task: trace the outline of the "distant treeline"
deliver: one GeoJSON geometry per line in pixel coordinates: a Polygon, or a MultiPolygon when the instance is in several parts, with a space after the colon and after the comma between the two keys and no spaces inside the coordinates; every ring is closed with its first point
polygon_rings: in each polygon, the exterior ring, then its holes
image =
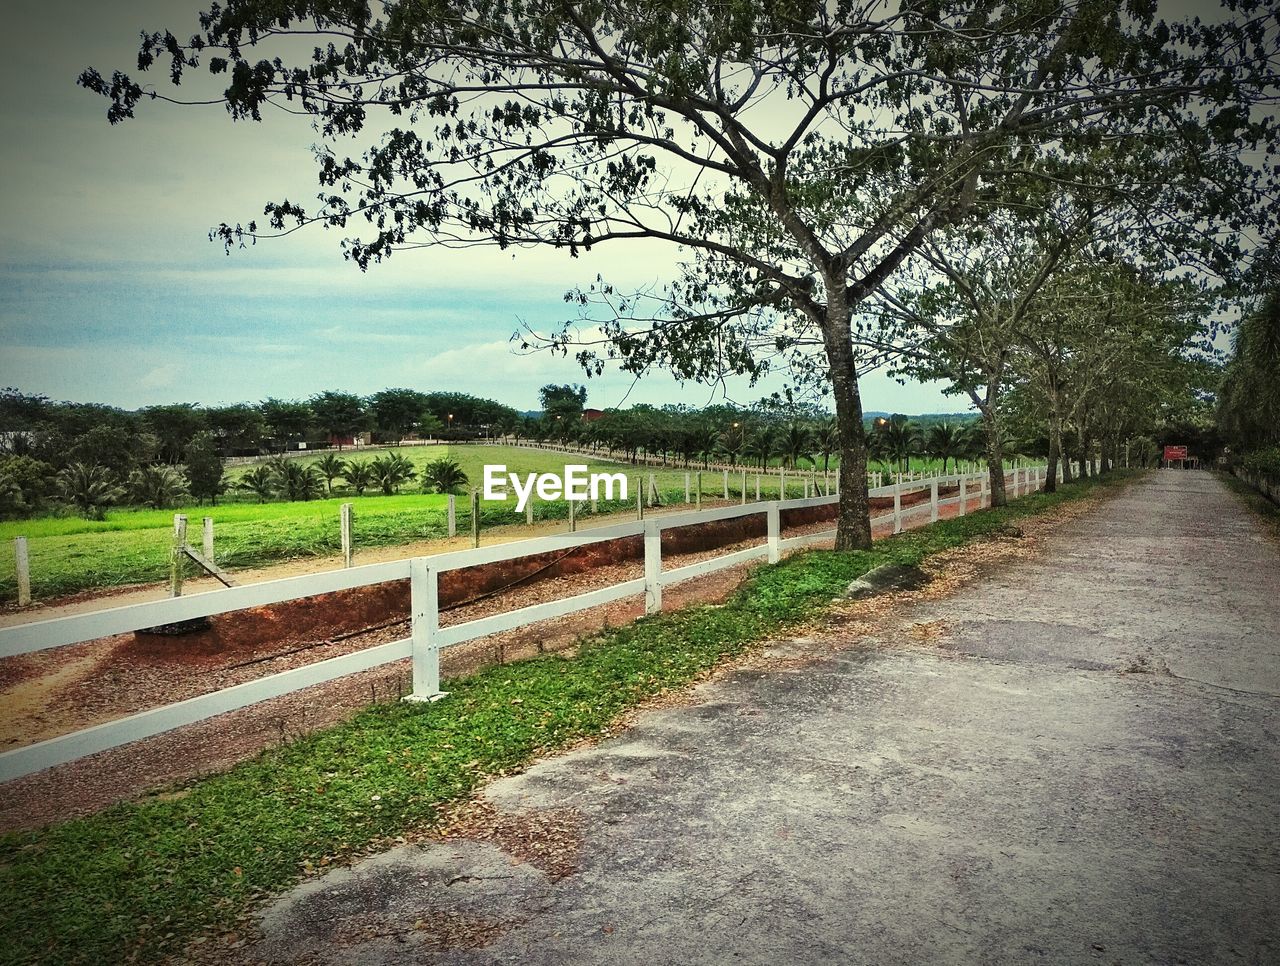
{"type": "MultiPolygon", "coordinates": [[[[391,388],[365,397],[332,389],[303,400],[272,399],[214,407],[182,402],[130,411],[101,404],[58,402],[10,388],[0,392],[0,515],[15,517],[62,505],[93,517],[115,503],[163,508],[188,498],[213,502],[227,489],[223,466],[227,457],[280,454],[290,449],[342,449],[356,440],[394,446],[408,439],[538,441],[580,446],[625,459],[644,455],[706,463],[717,460],[738,464],[829,467],[840,445],[835,419],[820,407],[771,398],[749,406],[639,406],[605,411],[585,409],[586,389],[575,385],[547,385],[539,391],[543,409],[535,414],[521,413],[498,402],[463,393],[391,388]]],[[[902,462],[928,451],[929,430],[941,424],[957,434],[968,417],[887,418],[872,412],[865,421],[881,458],[902,462]]],[[[951,459],[969,451],[954,441],[932,455],[951,459]]]]}

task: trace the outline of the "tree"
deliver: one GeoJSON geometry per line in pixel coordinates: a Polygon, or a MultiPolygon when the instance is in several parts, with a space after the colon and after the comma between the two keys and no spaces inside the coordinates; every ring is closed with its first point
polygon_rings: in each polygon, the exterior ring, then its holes
{"type": "Polygon", "coordinates": [[[207,407],[205,413],[208,425],[218,443],[221,452],[234,454],[245,453],[257,453],[264,439],[268,434],[268,427],[261,410],[245,402],[225,406],[207,407]]]}
{"type": "Polygon", "coordinates": [[[1217,421],[1224,434],[1239,451],[1246,451],[1280,445],[1280,287],[1267,293],[1252,306],[1247,306],[1240,323],[1233,334],[1231,356],[1222,374],[1217,404],[1217,421]]]}
{"type": "Polygon", "coordinates": [[[324,478],[327,492],[331,495],[333,491],[333,481],[337,478],[343,476],[348,466],[347,462],[335,454],[329,453],[320,457],[314,464],[318,471],[324,478]]]}
{"type": "Polygon", "coordinates": [[[274,479],[276,489],[287,501],[308,501],[322,495],[323,485],[322,477],[314,465],[285,457],[275,457],[269,463],[274,479]]]}
{"type": "Polygon", "coordinates": [[[398,492],[399,487],[413,479],[416,475],[413,464],[399,453],[392,452],[372,459],[369,464],[374,479],[386,495],[392,495],[398,492]]]}
{"type": "Polygon", "coordinates": [[[561,417],[563,421],[577,420],[581,417],[587,397],[587,388],[581,385],[566,385],[547,384],[539,390],[539,398],[544,413],[552,418],[561,417]]]}
{"type": "Polygon", "coordinates": [[[925,434],[923,445],[924,452],[933,457],[941,459],[943,463],[942,471],[946,473],[949,460],[955,459],[958,465],[960,457],[968,451],[970,445],[965,427],[946,422],[942,422],[929,427],[925,434]]]}
{"type": "Polygon", "coordinates": [[[370,461],[353,459],[346,462],[345,478],[347,482],[355,491],[358,496],[363,496],[367,488],[377,482],[374,469],[370,461]]]}
{"type": "Polygon", "coordinates": [[[202,504],[207,500],[211,504],[216,504],[218,496],[225,492],[226,486],[224,479],[224,462],[218,451],[218,442],[213,432],[204,432],[196,435],[186,447],[184,452],[185,474],[190,493],[202,504]]]}
{"type": "Polygon", "coordinates": [[[174,467],[162,464],[156,464],[142,467],[133,471],[127,482],[127,494],[132,503],[145,505],[155,509],[165,509],[179,504],[190,495],[184,477],[174,467]]]}
{"type": "Polygon", "coordinates": [[[412,389],[401,388],[383,390],[370,397],[368,407],[375,428],[385,441],[398,444],[413,430],[420,427],[424,419],[431,419],[427,406],[427,398],[425,394],[412,389]]]}
{"type": "Polygon", "coordinates": [[[258,503],[263,503],[270,499],[276,494],[278,483],[278,475],[271,465],[259,465],[244,473],[236,483],[237,488],[252,492],[258,499],[258,503]]]}
{"type": "Polygon", "coordinates": [[[124,495],[123,489],[118,486],[107,469],[99,465],[72,463],[58,475],[58,484],[62,497],[87,519],[100,520],[104,518],[106,508],[118,502],[124,495]]]}
{"type": "Polygon", "coordinates": [[[52,491],[56,474],[55,468],[49,464],[26,455],[11,455],[0,457],[0,474],[19,490],[21,507],[23,512],[39,509],[52,491]]]}
{"type": "Polygon", "coordinates": [[[277,452],[283,452],[291,440],[306,436],[315,421],[315,415],[308,404],[294,400],[286,400],[270,397],[262,401],[259,407],[276,448],[277,452]]]}
{"type": "MultiPolygon", "coordinates": [[[[759,377],[779,350],[792,349],[831,389],[842,435],[838,547],[868,547],[871,540],[854,313],[935,230],[986,214],[995,184],[1041,157],[1070,159],[1103,143],[1116,155],[1135,143],[1185,155],[1195,191],[1227,172],[1213,149],[1223,142],[1268,150],[1273,128],[1248,110],[1271,93],[1270,32],[1255,26],[1262,0],[1240,0],[1225,23],[1159,23],[1149,5],[1086,0],[1056,4],[608,4],[585,6],[554,0],[509,4],[282,5],[269,0],[213,6],[188,45],[169,32],[145,34],[137,65],[145,72],[162,58],[174,84],[201,65],[231,79],[222,95],[233,118],[260,120],[276,101],[313,115],[324,142],[316,150],[322,201],[314,211],[290,201],[268,204],[265,225],[222,225],[217,233],[231,246],[316,223],[344,229],[360,218],[374,234],[346,241],[347,254],[364,268],[402,249],[439,244],[553,245],[575,256],[615,241],[648,238],[689,252],[687,270],[661,291],[632,300],[604,285],[603,347],[570,323],[548,340],[554,349],[585,345],[576,357],[592,373],[611,360],[636,373],[664,364],[680,377],[712,382],[733,371],[759,377]],[[375,142],[353,157],[338,146],[367,127],[375,142]],[[329,44],[293,43],[320,32],[329,44]],[[1215,179],[1199,177],[1209,158],[1215,179]]],[[[154,92],[118,71],[108,79],[89,68],[78,82],[109,99],[108,120],[118,123],[154,92]]],[[[1171,156],[1166,175],[1172,184],[1182,169],[1171,156]]]]}
{"type": "Polygon", "coordinates": [[[794,421],[785,428],[780,440],[781,452],[787,465],[793,468],[798,468],[800,459],[807,459],[813,464],[812,454],[814,443],[814,439],[811,429],[803,423],[794,421]]]}
{"type": "Polygon", "coordinates": [[[421,473],[421,485],[423,492],[432,492],[442,494],[455,494],[461,492],[469,483],[468,477],[457,462],[447,458],[443,458],[426,463],[421,473]]]}
{"type": "Polygon", "coordinates": [[[310,407],[315,416],[316,423],[331,440],[337,439],[338,450],[342,448],[342,438],[353,437],[368,425],[369,417],[363,401],[359,396],[352,393],[328,390],[317,394],[309,400],[310,407]]]}
{"type": "Polygon", "coordinates": [[[208,428],[205,414],[194,402],[146,407],[139,412],[147,429],[160,442],[159,458],[174,466],[181,461],[184,449],[194,436],[208,428]]]}

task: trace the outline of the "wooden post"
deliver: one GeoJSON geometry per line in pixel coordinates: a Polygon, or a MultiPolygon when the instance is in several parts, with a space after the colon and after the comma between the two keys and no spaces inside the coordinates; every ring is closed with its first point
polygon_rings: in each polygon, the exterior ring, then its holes
{"type": "Polygon", "coordinates": [[[447,495],[447,527],[448,535],[451,539],[456,536],[456,498],[454,494],[447,495]]]}
{"type": "Polygon", "coordinates": [[[702,474],[699,470],[696,475],[695,506],[696,509],[700,510],[701,506],[702,484],[702,474]]]}
{"type": "Polygon", "coordinates": [[[639,520],[644,520],[644,495],[642,485],[639,477],[636,477],[636,519],[639,520]]]}
{"type": "Polygon", "coordinates": [[[473,548],[479,547],[480,543],[480,495],[478,490],[473,490],[471,494],[471,528],[472,544],[473,548]]]}
{"type": "Polygon", "coordinates": [[[777,563],[780,558],[780,507],[778,501],[771,501],[768,505],[766,513],[767,519],[768,563],[777,563]]]}
{"type": "Polygon", "coordinates": [[[15,557],[15,567],[17,582],[18,605],[23,608],[31,603],[30,570],[28,543],[26,536],[17,536],[14,541],[15,557]]]}
{"type": "Polygon", "coordinates": [[[893,524],[893,532],[897,534],[902,532],[901,482],[899,482],[894,489],[893,524]]]}
{"type": "Polygon", "coordinates": [[[745,467],[741,472],[741,504],[746,506],[747,500],[747,473],[745,467]]]}
{"type": "Polygon", "coordinates": [[[575,501],[569,498],[568,503],[568,510],[569,532],[576,532],[575,505],[575,501]]]}
{"type": "Polygon", "coordinates": [[[657,520],[650,520],[645,523],[644,536],[645,613],[650,614],[660,613],[662,607],[662,596],[661,573],[662,569],[661,550],[661,531],[657,520]]]}
{"type": "Polygon", "coordinates": [[[755,476],[755,501],[760,503],[761,497],[761,478],[759,472],[755,476]]]}
{"type": "Polygon", "coordinates": [[[180,514],[175,514],[174,521],[173,539],[171,550],[171,597],[179,597],[182,593],[186,558],[184,550],[187,542],[187,516],[180,514]]]}
{"type": "Polygon", "coordinates": [[[428,558],[417,557],[410,560],[412,691],[404,700],[419,702],[431,702],[447,696],[440,690],[439,671],[439,650],[436,640],[438,629],[438,573],[430,568],[428,558]]]}
{"type": "Polygon", "coordinates": [[[962,474],[959,478],[959,505],[958,516],[964,516],[967,512],[967,498],[966,483],[967,477],[962,474]]]}
{"type": "Polygon", "coordinates": [[[353,566],[353,523],[352,516],[353,504],[344,502],[340,507],[340,537],[344,568],[349,568],[353,566]]]}
{"type": "Polygon", "coordinates": [[[532,525],[534,522],[534,498],[531,492],[526,505],[526,521],[527,525],[532,525]]]}
{"type": "Polygon", "coordinates": [[[210,517],[204,517],[202,523],[202,545],[203,555],[206,560],[211,563],[215,563],[214,548],[214,520],[210,517]]]}
{"type": "Polygon", "coordinates": [[[684,475],[685,489],[685,503],[688,504],[692,503],[691,482],[691,474],[687,470],[684,475]]]}
{"type": "Polygon", "coordinates": [[[780,480],[780,492],[779,499],[785,501],[787,497],[786,492],[786,471],[784,467],[781,471],[780,480]]]}
{"type": "Polygon", "coordinates": [[[930,482],[931,523],[937,522],[939,514],[938,497],[938,483],[936,477],[930,482]]]}
{"type": "Polygon", "coordinates": [[[723,472],[723,488],[724,500],[728,501],[730,498],[728,472],[727,468],[721,472],[723,472]]]}

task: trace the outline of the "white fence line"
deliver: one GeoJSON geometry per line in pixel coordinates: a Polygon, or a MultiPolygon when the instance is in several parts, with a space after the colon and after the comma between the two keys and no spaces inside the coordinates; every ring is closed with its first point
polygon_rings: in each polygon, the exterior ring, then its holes
{"type": "MultiPolygon", "coordinates": [[[[781,512],[837,504],[838,495],[724,507],[699,513],[683,513],[541,538],[289,578],[0,629],[0,656],[19,655],[168,623],[411,577],[411,637],[282,672],[1,753],[0,783],[328,681],[413,657],[413,701],[439,698],[439,650],[444,648],[644,593],[647,613],[661,610],[662,588],[762,557],[776,562],[782,551],[815,545],[834,538],[835,529],[781,539],[781,512]],[[439,627],[439,574],[467,567],[577,548],[604,541],[644,535],[645,576],[581,594],[443,628],[439,627]],[[667,571],[661,569],[661,531],[759,514],[766,516],[766,542],[667,571]]],[[[938,499],[937,485],[983,478],[986,474],[965,474],[875,488],[872,497],[897,496],[928,488],[932,499],[873,520],[875,526],[925,511],[936,517],[940,506],[959,501],[959,496],[938,499]]],[[[1009,496],[1026,490],[1032,481],[1016,479],[1009,496]]],[[[986,490],[979,490],[984,506],[986,490]]]]}

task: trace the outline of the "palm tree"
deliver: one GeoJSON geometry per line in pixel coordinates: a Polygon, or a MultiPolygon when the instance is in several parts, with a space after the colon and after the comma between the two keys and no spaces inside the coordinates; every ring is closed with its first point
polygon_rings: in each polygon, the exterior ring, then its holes
{"type": "Polygon", "coordinates": [[[840,450],[840,436],[838,419],[831,417],[819,422],[813,429],[816,450],[824,456],[824,472],[828,472],[830,468],[830,458],[832,454],[840,450]]]}
{"type": "Polygon", "coordinates": [[[315,462],[315,466],[325,479],[327,493],[333,494],[333,480],[344,475],[348,465],[346,461],[334,453],[327,453],[315,462]]]}
{"type": "Polygon", "coordinates": [[[442,458],[427,463],[423,468],[421,476],[421,487],[424,492],[433,492],[443,494],[459,493],[469,482],[468,477],[457,462],[447,458],[442,458]]]}
{"type": "Polygon", "coordinates": [[[400,486],[414,478],[416,473],[410,460],[395,452],[391,452],[371,460],[370,466],[375,480],[381,487],[385,495],[395,494],[400,486]]]}
{"type": "Polygon", "coordinates": [[[690,428],[686,442],[689,451],[693,456],[701,455],[704,469],[708,466],[710,457],[715,450],[719,439],[719,432],[710,423],[699,423],[690,428]]]}
{"type": "Polygon", "coordinates": [[[875,433],[880,434],[880,444],[882,451],[897,463],[900,471],[910,472],[910,459],[912,455],[919,452],[919,435],[916,427],[904,417],[895,416],[884,422],[877,424],[875,433]]]}
{"type": "Polygon", "coordinates": [[[736,465],[740,455],[746,447],[746,431],[741,422],[734,422],[720,434],[718,442],[720,451],[726,455],[731,465],[736,465]]]}
{"type": "Polygon", "coordinates": [[[781,439],[781,452],[787,465],[794,469],[798,467],[799,460],[808,459],[812,463],[813,436],[808,426],[798,422],[792,422],[787,428],[781,439]]]}
{"type": "Polygon", "coordinates": [[[63,498],[73,505],[87,519],[100,520],[104,517],[106,507],[115,503],[124,495],[124,491],[116,485],[110,472],[100,464],[88,464],[76,462],[69,465],[58,475],[58,485],[63,498]]]}
{"type": "Polygon", "coordinates": [[[275,476],[277,488],[288,501],[306,501],[320,496],[322,492],[323,482],[320,472],[313,464],[306,464],[283,457],[276,457],[269,463],[275,476]]]}
{"type": "Polygon", "coordinates": [[[746,454],[759,461],[760,468],[766,468],[769,462],[778,450],[777,432],[772,425],[764,425],[753,434],[747,445],[746,454]]]}
{"type": "Polygon", "coordinates": [[[953,458],[958,460],[968,449],[964,428],[944,421],[930,427],[924,439],[923,450],[928,455],[942,459],[943,463],[942,471],[946,473],[949,460],[953,458]]]}
{"type": "Polygon", "coordinates": [[[356,494],[362,496],[367,488],[377,482],[373,467],[369,461],[353,459],[346,461],[343,475],[347,483],[355,490],[356,494]]]}
{"type": "Polygon", "coordinates": [[[189,492],[186,480],[175,468],[165,465],[151,465],[140,467],[131,473],[127,484],[128,494],[131,502],[149,506],[155,509],[163,509],[175,505],[188,496],[189,492]]]}
{"type": "Polygon", "coordinates": [[[257,497],[259,503],[264,503],[275,495],[277,487],[277,477],[271,466],[265,465],[260,465],[242,475],[235,485],[240,489],[253,492],[257,497]]]}

